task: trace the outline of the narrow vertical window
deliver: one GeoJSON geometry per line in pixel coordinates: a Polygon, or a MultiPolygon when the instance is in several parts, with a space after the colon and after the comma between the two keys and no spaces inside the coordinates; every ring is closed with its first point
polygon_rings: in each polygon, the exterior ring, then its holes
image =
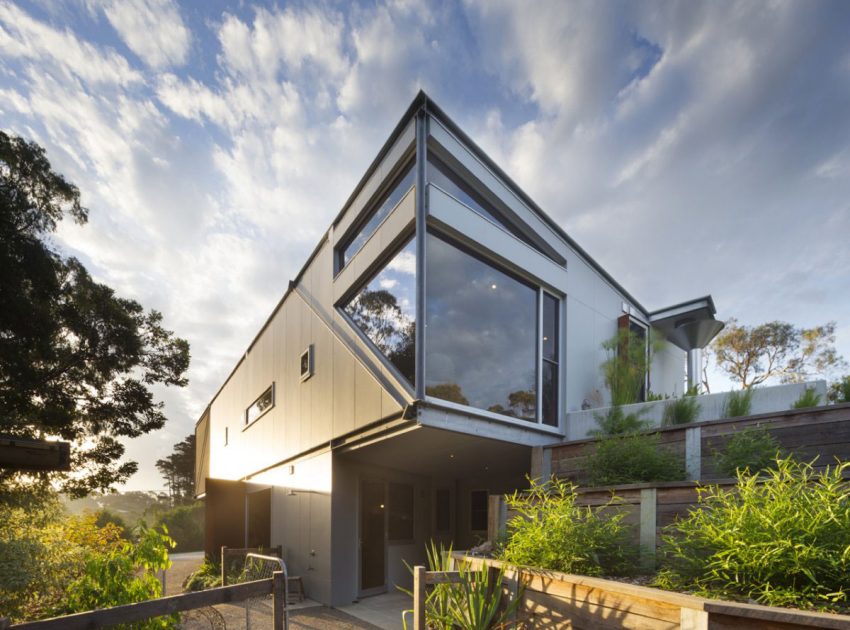
{"type": "Polygon", "coordinates": [[[559,364],[559,300],[544,291],[543,297],[542,338],[542,420],[545,425],[558,427],[559,364]]]}

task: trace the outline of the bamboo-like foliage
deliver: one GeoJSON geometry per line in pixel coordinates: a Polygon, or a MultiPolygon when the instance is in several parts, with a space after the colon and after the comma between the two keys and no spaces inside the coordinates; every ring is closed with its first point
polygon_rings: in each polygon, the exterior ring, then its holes
{"type": "Polygon", "coordinates": [[[669,526],[665,534],[666,568],[659,574],[658,585],[665,588],[690,591],[705,596],[747,601],[752,599],[761,604],[847,612],[850,606],[850,484],[845,478],[850,462],[838,464],[818,473],[810,463],[799,462],[789,457],[776,460],[775,468],[759,476],[739,469],[736,487],[730,490],[709,486],[699,491],[699,505],[685,518],[669,526]]]}

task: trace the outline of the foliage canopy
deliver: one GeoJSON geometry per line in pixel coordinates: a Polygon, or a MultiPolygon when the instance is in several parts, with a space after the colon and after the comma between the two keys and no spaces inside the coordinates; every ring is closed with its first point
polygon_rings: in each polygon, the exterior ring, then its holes
{"type": "Polygon", "coordinates": [[[739,325],[733,317],[726,322],[725,328],[712,342],[711,347],[717,366],[744,389],[759,385],[772,378],[778,378],[783,382],[802,382],[818,375],[824,375],[847,364],[835,349],[835,321],[811,328],[798,328],[786,322],[775,321],[753,326],[739,325]]]}
{"type": "MultiPolygon", "coordinates": [[[[86,223],[88,212],[81,204],[79,190],[53,171],[42,147],[0,131],[0,424],[1,432],[17,437],[36,438],[56,437],[72,442],[72,474],[42,473],[38,479],[60,481],[64,491],[77,497],[124,481],[137,470],[136,462],[120,461],[125,449],[119,438],[136,437],[164,426],[163,404],[154,400],[152,385],[185,386],[189,360],[189,344],[163,327],[163,317],[158,311],[145,311],[138,302],[119,297],[109,286],[95,282],[79,260],[61,255],[50,243],[50,236],[66,215],[79,224],[86,223]]],[[[0,484],[20,474],[0,471],[0,484]]]]}

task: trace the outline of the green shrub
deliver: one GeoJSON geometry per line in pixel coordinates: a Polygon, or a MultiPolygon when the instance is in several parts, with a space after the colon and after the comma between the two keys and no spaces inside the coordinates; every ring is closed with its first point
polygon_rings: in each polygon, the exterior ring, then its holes
{"type": "Polygon", "coordinates": [[[725,418],[731,418],[749,416],[751,412],[753,394],[754,390],[751,388],[738,391],[734,391],[730,392],[725,403],[723,414],[725,418]]]}
{"type": "Polygon", "coordinates": [[[7,616],[14,621],[30,621],[59,615],[65,611],[66,592],[69,585],[84,573],[87,561],[91,556],[107,552],[122,541],[123,531],[112,522],[98,528],[96,514],[89,513],[76,517],[70,517],[64,514],[54,493],[40,496],[21,497],[0,503],[0,617],[7,616]]]}
{"type": "Polygon", "coordinates": [[[588,457],[587,466],[591,485],[599,486],[643,482],[684,480],[686,476],[683,463],[677,455],[662,447],[659,434],[637,434],[604,438],[595,444],[595,449],[588,457]]]}
{"type": "Polygon", "coordinates": [[[734,434],[727,442],[723,451],[714,451],[715,463],[716,470],[728,477],[735,477],[738,470],[747,470],[754,474],[772,467],[775,463],[780,454],[780,446],[778,442],[764,426],[746,428],[734,434]]]}
{"type": "Polygon", "coordinates": [[[816,407],[821,403],[821,397],[814,388],[805,388],[803,393],[792,405],[791,409],[800,409],[816,407]]]}
{"type": "Polygon", "coordinates": [[[632,529],[622,521],[626,514],[617,508],[619,501],[615,496],[604,506],[599,508],[581,507],[576,504],[575,486],[571,483],[553,478],[547,485],[539,484],[532,480],[530,489],[522,493],[516,492],[507,498],[508,509],[518,513],[507,523],[507,538],[499,555],[502,560],[514,564],[588,575],[620,575],[633,573],[637,565],[637,550],[631,542],[632,529]]]}
{"type": "Polygon", "coordinates": [[[665,568],[659,573],[657,584],[665,588],[695,592],[700,595],[745,601],[754,600],[760,604],[841,611],[850,605],[850,504],[850,485],[843,477],[850,466],[847,462],[816,473],[811,464],[798,462],[790,458],[776,460],[776,467],[763,478],[739,471],[736,488],[729,490],[711,486],[699,489],[699,509],[692,510],[687,517],[669,526],[664,534],[665,568]]]}
{"type": "Polygon", "coordinates": [[[594,414],[594,418],[599,428],[588,431],[588,435],[596,437],[602,437],[635,433],[649,428],[649,423],[639,417],[646,412],[646,408],[641,409],[633,413],[625,414],[621,406],[616,405],[609,408],[604,414],[598,413],[594,414]]]}
{"type": "Polygon", "coordinates": [[[828,396],[829,401],[835,404],[850,402],[850,375],[848,375],[830,385],[828,396]]]}
{"type": "Polygon", "coordinates": [[[695,395],[686,395],[682,397],[666,403],[664,409],[662,424],[665,426],[689,424],[696,420],[701,410],[701,405],[695,395]]]}
{"type": "MultiPolygon", "coordinates": [[[[492,577],[486,565],[477,570],[462,562],[453,570],[451,546],[447,550],[441,544],[438,550],[432,540],[426,551],[429,571],[445,571],[458,570],[460,583],[450,584],[436,584],[426,593],[425,614],[427,627],[436,630],[497,630],[515,627],[514,615],[520,604],[524,587],[520,586],[520,595],[502,607],[501,586],[504,575],[503,567],[492,577]]],[[[413,591],[399,587],[401,591],[413,596],[413,591]]],[[[407,618],[403,615],[403,626],[407,629],[407,618]]]]}
{"type": "Polygon", "coordinates": [[[197,502],[193,504],[177,506],[160,513],[157,517],[156,526],[166,526],[176,545],[176,550],[180,552],[195,551],[203,549],[204,543],[204,502],[197,502]]]}
{"type": "MultiPolygon", "coordinates": [[[[136,532],[137,544],[123,541],[108,548],[99,553],[91,553],[86,561],[83,574],[68,585],[63,604],[63,612],[67,614],[140,602],[162,596],[162,587],[156,573],[171,566],[167,551],[175,545],[164,528],[160,531],[140,525],[136,532]]],[[[160,629],[175,628],[177,623],[176,616],[164,616],[131,624],[134,630],[160,629]]]]}
{"type": "MultiPolygon", "coordinates": [[[[56,495],[51,494],[23,503],[0,503],[0,616],[9,616],[15,621],[29,621],[127,603],[132,603],[161,596],[161,588],[155,572],[168,566],[168,551],[170,540],[164,532],[140,528],[133,535],[137,542],[131,542],[113,515],[89,512],[78,516],[68,516],[61,509],[56,495]]],[[[134,629],[173,627],[175,621],[169,617],[133,624],[134,629]]]]}
{"type": "Polygon", "coordinates": [[[204,590],[221,586],[221,570],[220,563],[206,557],[200,567],[195,571],[187,576],[182,585],[183,590],[187,592],[204,590]]]}

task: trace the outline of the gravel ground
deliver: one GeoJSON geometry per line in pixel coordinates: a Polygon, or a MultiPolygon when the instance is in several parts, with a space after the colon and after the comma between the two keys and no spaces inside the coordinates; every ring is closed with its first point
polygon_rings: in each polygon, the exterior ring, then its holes
{"type": "MultiPolygon", "coordinates": [[[[377,627],[337,610],[322,606],[317,606],[290,611],[290,630],[377,630],[377,627]]],[[[245,610],[242,606],[226,604],[213,607],[216,612],[202,611],[194,612],[184,620],[182,627],[188,630],[209,630],[214,629],[241,630],[246,629],[246,617],[245,610]]],[[[182,583],[188,575],[200,566],[203,561],[203,555],[200,551],[191,553],[177,554],[171,555],[172,565],[166,575],[165,595],[174,595],[182,592],[182,583]]],[[[251,630],[272,630],[272,615],[270,603],[260,602],[252,609],[250,617],[251,630]]]]}

